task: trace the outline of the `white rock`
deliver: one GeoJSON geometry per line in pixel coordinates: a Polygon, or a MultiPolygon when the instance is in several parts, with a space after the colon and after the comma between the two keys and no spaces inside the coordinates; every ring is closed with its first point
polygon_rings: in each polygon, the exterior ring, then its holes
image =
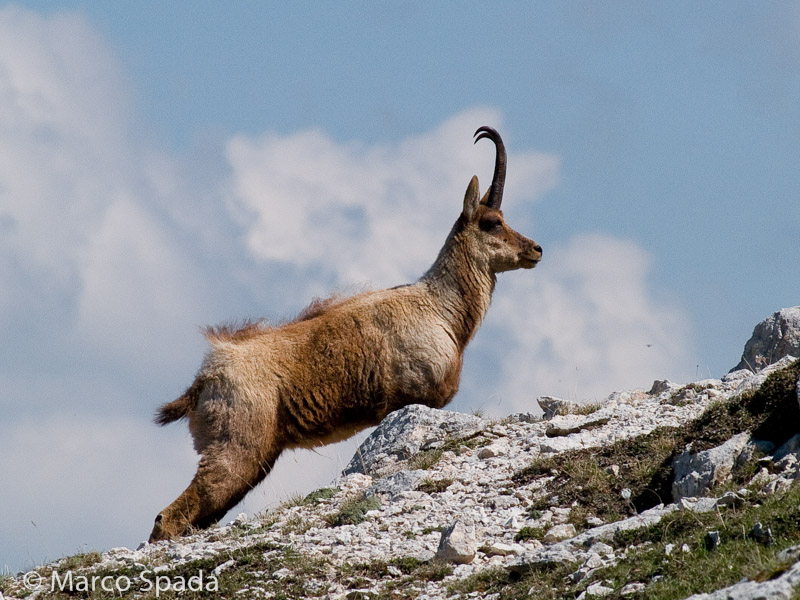
{"type": "Polygon", "coordinates": [[[544,536],[544,541],[547,543],[553,543],[572,538],[576,535],[576,529],[574,525],[570,523],[555,525],[546,532],[544,536]]]}
{"type": "Polygon", "coordinates": [[[552,396],[542,396],[536,399],[543,412],[543,419],[549,420],[558,415],[567,415],[573,407],[576,406],[575,403],[552,396]]]}
{"type": "Polygon", "coordinates": [[[502,455],[503,453],[499,446],[490,445],[480,449],[477,454],[478,458],[483,459],[483,460],[496,457],[502,455]]]}
{"type": "Polygon", "coordinates": [[[476,416],[451,411],[434,409],[421,405],[410,405],[389,414],[361,445],[344,471],[345,474],[358,473],[370,473],[381,470],[384,462],[393,463],[399,460],[405,460],[416,454],[425,446],[429,446],[437,440],[444,440],[452,434],[465,437],[473,433],[487,422],[476,416]]]}
{"type": "Polygon", "coordinates": [[[777,362],[785,356],[790,355],[796,356],[800,355],[800,306],[795,306],[777,311],[756,325],[752,335],[745,345],[741,361],[733,370],[742,369],[750,369],[759,370],[777,362]]]}
{"type": "Polygon", "coordinates": [[[507,544],[500,542],[494,542],[492,543],[483,545],[480,549],[482,552],[488,556],[506,556],[514,554],[521,554],[525,551],[524,547],[519,544],[507,544]]]}
{"type": "Polygon", "coordinates": [[[233,558],[219,565],[212,570],[213,575],[218,576],[224,571],[234,566],[236,562],[233,558]]]}
{"type": "Polygon", "coordinates": [[[609,595],[614,592],[613,588],[605,586],[600,582],[595,582],[587,587],[585,591],[587,597],[604,597],[609,595]]]}
{"type": "Polygon", "coordinates": [[[603,555],[614,557],[614,551],[613,547],[609,545],[602,542],[597,542],[592,544],[589,550],[590,553],[594,553],[603,556],[603,555]]]}
{"type": "Polygon", "coordinates": [[[593,569],[599,568],[604,564],[603,560],[599,554],[595,553],[590,553],[589,557],[586,560],[583,565],[584,568],[593,569]]]}
{"type": "Polygon", "coordinates": [[[750,440],[750,433],[739,433],[718,447],[696,453],[688,449],[674,459],[673,464],[675,475],[672,490],[673,498],[678,499],[685,497],[703,497],[711,487],[726,480],[750,440]]]}
{"type": "Polygon", "coordinates": [[[636,582],[625,584],[620,591],[620,596],[626,596],[630,595],[637,594],[643,591],[646,587],[645,583],[636,582]]]}
{"type": "Polygon", "coordinates": [[[470,563],[475,557],[477,550],[477,545],[474,525],[467,524],[460,520],[456,520],[452,524],[442,531],[438,549],[435,556],[438,560],[460,564],[470,563]]]}
{"type": "Polygon", "coordinates": [[[565,548],[557,546],[555,547],[546,547],[538,551],[531,552],[527,552],[515,559],[505,567],[511,573],[524,574],[532,569],[545,568],[576,562],[576,558],[574,554],[565,548]]]}

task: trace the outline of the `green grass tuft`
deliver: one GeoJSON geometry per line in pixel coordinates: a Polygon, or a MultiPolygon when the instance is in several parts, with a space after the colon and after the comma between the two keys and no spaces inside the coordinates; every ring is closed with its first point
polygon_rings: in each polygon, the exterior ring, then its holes
{"type": "Polygon", "coordinates": [[[338,512],[330,516],[326,519],[330,527],[336,527],[349,524],[357,525],[366,519],[366,513],[371,510],[376,510],[380,508],[380,499],[376,496],[366,496],[364,493],[345,500],[338,512]]]}

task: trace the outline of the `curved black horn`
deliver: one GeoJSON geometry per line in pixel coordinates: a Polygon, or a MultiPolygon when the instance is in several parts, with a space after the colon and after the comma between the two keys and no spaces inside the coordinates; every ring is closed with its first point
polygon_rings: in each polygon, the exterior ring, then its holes
{"type": "Polygon", "coordinates": [[[490,208],[499,209],[501,205],[506,174],[506,151],[502,140],[498,132],[493,128],[486,126],[481,126],[475,133],[475,143],[482,138],[489,138],[496,144],[496,159],[493,178],[487,203],[490,208]]]}

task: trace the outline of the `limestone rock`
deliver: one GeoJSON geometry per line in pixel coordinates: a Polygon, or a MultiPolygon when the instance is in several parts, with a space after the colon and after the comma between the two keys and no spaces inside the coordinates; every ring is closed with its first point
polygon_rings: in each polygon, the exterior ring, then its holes
{"type": "Polygon", "coordinates": [[[542,396],[536,399],[543,412],[543,419],[547,420],[559,415],[567,415],[576,404],[572,402],[551,396],[542,396]]]}
{"type": "Polygon", "coordinates": [[[524,574],[534,569],[544,569],[577,562],[577,556],[565,548],[557,546],[558,547],[548,547],[539,551],[526,553],[518,557],[506,566],[507,571],[516,574],[524,574]]]}
{"type": "Polygon", "coordinates": [[[588,586],[585,592],[585,597],[592,598],[596,598],[605,597],[611,594],[614,590],[608,586],[604,586],[601,582],[595,582],[588,586]]]}
{"type": "Polygon", "coordinates": [[[438,560],[460,564],[469,564],[474,558],[477,551],[477,545],[474,525],[468,525],[461,520],[457,520],[448,527],[442,531],[439,545],[435,557],[438,560]]]}
{"type": "Polygon", "coordinates": [[[389,500],[395,500],[404,492],[415,490],[420,481],[424,478],[424,471],[420,470],[401,470],[377,481],[367,493],[369,495],[378,494],[383,496],[387,496],[389,500]]]}
{"type": "Polygon", "coordinates": [[[574,525],[570,523],[552,526],[547,532],[544,537],[544,541],[548,543],[552,543],[572,538],[576,535],[576,529],[574,525]]]}
{"type": "Polygon", "coordinates": [[[424,448],[449,437],[466,437],[478,430],[485,422],[481,418],[471,415],[455,412],[430,408],[422,405],[411,405],[389,414],[365,441],[361,445],[344,471],[345,475],[356,473],[374,474],[402,460],[406,460],[424,448]]]}
{"type": "Polygon", "coordinates": [[[497,542],[481,546],[480,550],[488,556],[505,556],[522,554],[525,550],[523,546],[519,544],[508,544],[500,542],[497,542]]]}
{"type": "Polygon", "coordinates": [[[800,563],[795,563],[792,567],[775,579],[761,582],[753,581],[743,581],[726,588],[712,592],[693,595],[685,600],[754,600],[758,599],[771,600],[790,600],[796,597],[796,590],[800,585],[800,563]]]}
{"type": "Polygon", "coordinates": [[[800,306],[782,309],[757,324],[750,339],[745,346],[741,361],[731,371],[742,369],[750,369],[758,371],[788,355],[800,356],[800,306]]]}
{"type": "Polygon", "coordinates": [[[739,457],[745,450],[750,438],[749,433],[739,433],[718,447],[696,453],[688,449],[675,459],[673,463],[675,474],[672,490],[674,501],[686,497],[703,497],[711,487],[723,481],[729,476],[739,457]]]}

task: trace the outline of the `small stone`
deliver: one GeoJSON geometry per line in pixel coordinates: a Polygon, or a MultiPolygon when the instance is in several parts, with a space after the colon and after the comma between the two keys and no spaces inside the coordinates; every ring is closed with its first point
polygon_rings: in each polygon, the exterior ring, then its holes
{"type": "Polygon", "coordinates": [[[593,516],[586,518],[586,523],[591,527],[598,527],[604,525],[605,523],[603,520],[597,517],[593,516]]]}
{"type": "Polygon", "coordinates": [[[751,479],[748,483],[748,486],[754,486],[756,487],[763,486],[770,482],[771,478],[770,473],[768,469],[763,466],[751,479]]]}
{"type": "Polygon", "coordinates": [[[757,522],[751,531],[751,535],[755,541],[764,545],[769,545],[774,542],[774,538],[770,528],[766,528],[759,522],[757,522]]]}
{"type": "Polygon", "coordinates": [[[475,539],[475,532],[474,525],[468,525],[460,520],[457,520],[448,527],[442,531],[439,546],[436,553],[436,559],[446,562],[451,562],[457,564],[468,564],[473,560],[477,551],[477,543],[475,539]]]}
{"type": "Polygon", "coordinates": [[[233,558],[221,564],[214,568],[212,572],[214,576],[218,576],[224,571],[234,566],[236,562],[233,558]]]}
{"type": "Polygon", "coordinates": [[[576,529],[574,525],[570,523],[557,525],[550,528],[545,534],[543,539],[547,543],[553,543],[572,538],[576,535],[576,529]]]}
{"type": "Polygon", "coordinates": [[[549,420],[558,415],[564,415],[568,414],[572,403],[566,400],[551,396],[542,396],[537,398],[537,402],[543,411],[543,419],[549,420]]]}
{"type": "Polygon", "coordinates": [[[722,496],[716,500],[716,507],[730,507],[735,508],[740,506],[743,504],[744,500],[740,495],[734,492],[727,492],[722,496]]]}
{"type": "Polygon", "coordinates": [[[601,542],[596,542],[589,548],[589,552],[597,554],[603,556],[614,556],[614,551],[613,547],[605,543],[601,542]]]}
{"type": "Polygon", "coordinates": [[[511,545],[500,542],[496,542],[481,546],[480,550],[488,556],[507,556],[513,554],[520,554],[525,551],[522,546],[518,544],[511,545]]]}
{"type": "Polygon", "coordinates": [[[336,533],[335,538],[336,543],[344,545],[350,545],[352,541],[352,536],[350,532],[346,530],[340,528],[336,533]]]}
{"type": "Polygon", "coordinates": [[[670,543],[665,545],[665,552],[666,556],[670,556],[674,550],[675,546],[675,545],[670,543]]]}
{"type": "Polygon", "coordinates": [[[484,460],[484,459],[493,458],[499,455],[496,449],[491,446],[487,446],[479,450],[478,454],[478,458],[484,460]]]}
{"type": "Polygon", "coordinates": [[[719,546],[720,540],[720,536],[719,531],[708,531],[704,539],[706,549],[710,551],[715,549],[719,546]]]}
{"type": "Polygon", "coordinates": [[[555,568],[562,565],[575,562],[576,558],[573,554],[566,549],[561,547],[554,547],[532,552],[527,552],[515,559],[505,567],[509,572],[521,575],[527,573],[532,570],[541,569],[555,568]]]}
{"type": "Polygon", "coordinates": [[[648,393],[653,396],[658,396],[665,392],[671,391],[677,385],[667,380],[655,380],[648,393]]]}
{"type": "Polygon", "coordinates": [[[800,558],[800,545],[796,545],[785,549],[778,553],[775,557],[780,561],[786,563],[796,563],[800,558]]]}
{"type": "Polygon", "coordinates": [[[717,506],[717,501],[713,498],[705,498],[685,497],[680,499],[678,503],[683,509],[698,513],[706,513],[715,510],[717,506]]]}
{"type": "Polygon", "coordinates": [[[619,477],[620,468],[618,465],[614,464],[607,467],[606,468],[606,472],[610,474],[615,477],[619,477]]]}
{"type": "Polygon", "coordinates": [[[584,563],[582,567],[589,569],[595,569],[603,566],[603,561],[599,554],[591,553],[584,563]]]}
{"type": "Polygon", "coordinates": [[[395,577],[399,577],[403,576],[403,572],[397,567],[393,565],[389,565],[388,567],[387,565],[387,573],[392,576],[395,577]]]}
{"type": "Polygon", "coordinates": [[[516,515],[512,515],[511,517],[504,522],[504,526],[508,529],[512,529],[517,530],[521,527],[519,519],[516,515]]]}
{"type": "Polygon", "coordinates": [[[639,582],[634,582],[625,585],[620,591],[620,596],[626,596],[640,593],[646,588],[646,584],[639,582]]]}
{"type": "Polygon", "coordinates": [[[605,586],[600,582],[595,582],[587,587],[585,591],[587,597],[604,597],[609,595],[614,592],[613,588],[605,586]]]}

